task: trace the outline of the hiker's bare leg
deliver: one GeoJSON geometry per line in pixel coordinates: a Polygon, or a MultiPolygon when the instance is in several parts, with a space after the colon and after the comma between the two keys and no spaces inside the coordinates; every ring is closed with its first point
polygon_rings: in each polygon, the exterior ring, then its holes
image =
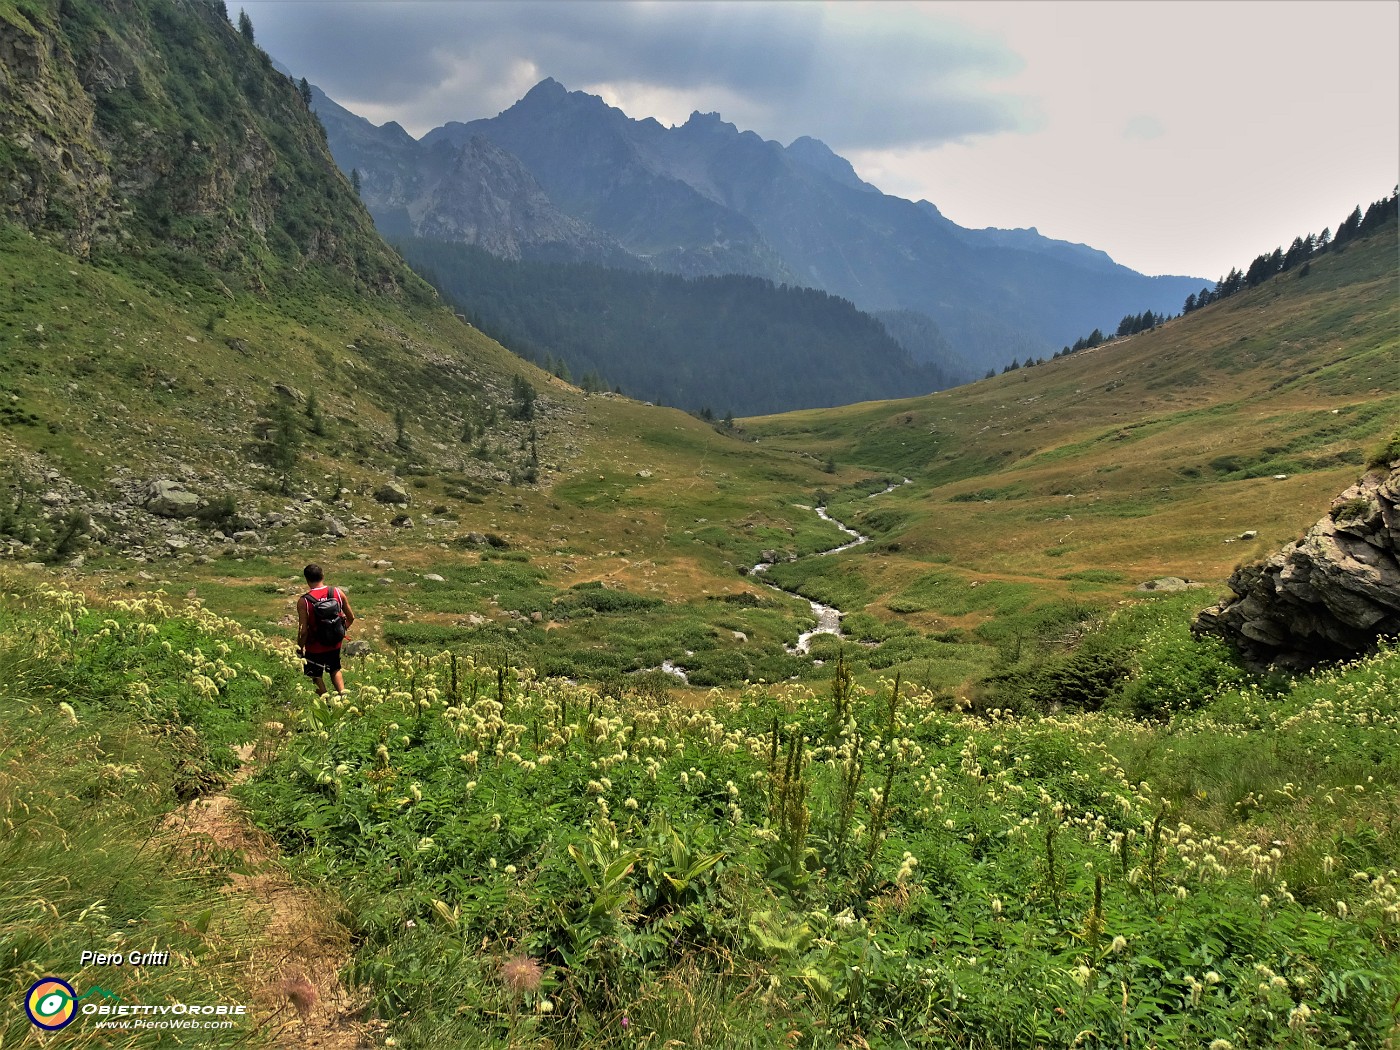
{"type": "Polygon", "coordinates": [[[313,679],[313,680],[318,696],[324,695],[326,692],[325,682],[323,677],[319,676],[313,679]]]}
{"type": "Polygon", "coordinates": [[[344,694],[345,690],[342,671],[338,668],[333,674],[332,681],[338,694],[344,694]]]}

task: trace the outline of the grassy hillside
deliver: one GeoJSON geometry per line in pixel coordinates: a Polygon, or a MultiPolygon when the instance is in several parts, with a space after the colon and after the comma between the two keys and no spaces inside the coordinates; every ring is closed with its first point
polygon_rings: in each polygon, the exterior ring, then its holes
{"type": "MultiPolygon", "coordinates": [[[[558,624],[553,601],[581,582],[619,584],[651,601],[696,600],[668,635],[613,661],[630,670],[708,646],[722,662],[733,631],[745,631],[774,658],[805,623],[806,605],[771,593],[752,608],[705,600],[746,589],[737,571],[774,545],[807,553],[837,543],[837,532],[798,504],[825,476],[815,464],[754,450],[689,416],[607,395],[588,397],[523,362],[436,306],[366,301],[324,285],[289,286],[270,296],[206,302],[150,275],[81,264],[11,228],[0,237],[0,263],[16,296],[2,308],[6,347],[0,378],[8,404],[0,440],[8,448],[9,533],[17,558],[66,565],[81,552],[84,573],[148,574],[185,588],[196,585],[260,627],[278,626],[290,608],[277,588],[307,560],[320,559],[355,590],[373,637],[429,644],[464,642],[533,650],[558,624]],[[149,480],[180,479],[206,503],[198,516],[172,522],[143,510],[149,480]],[[89,514],[94,525],[85,543],[56,557],[66,514],[89,514]],[[373,494],[389,481],[402,485],[409,503],[380,504],[373,494]],[[535,392],[530,419],[519,418],[518,382],[535,392]],[[479,631],[465,624],[472,612],[499,618],[494,629],[479,631]],[[516,623],[508,612],[548,614],[543,624],[516,623]],[[256,539],[235,544],[228,537],[246,528],[256,539]],[[402,514],[414,519],[411,530],[390,524],[402,514]],[[427,571],[448,582],[419,584],[427,571]],[[334,519],[349,535],[328,535],[334,519]]],[[[600,644],[613,621],[600,616],[588,631],[575,614],[576,650],[600,644]]],[[[741,682],[749,666],[743,659],[718,677],[741,682]]]]}
{"type": "Polygon", "coordinates": [[[1236,564],[1260,557],[1299,535],[1360,471],[1370,451],[1393,432],[1400,417],[1400,302],[1397,291],[1394,226],[1317,262],[1306,276],[1285,275],[1247,293],[1144,334],[925,398],[742,421],[761,448],[791,450],[875,473],[908,476],[913,482],[873,503],[855,491],[833,500],[833,510],[880,537],[876,558],[855,551],[798,573],[810,593],[844,593],[878,617],[936,631],[969,626],[1044,596],[1122,598],[1139,582],[1175,575],[1218,587],[1236,564]]]}

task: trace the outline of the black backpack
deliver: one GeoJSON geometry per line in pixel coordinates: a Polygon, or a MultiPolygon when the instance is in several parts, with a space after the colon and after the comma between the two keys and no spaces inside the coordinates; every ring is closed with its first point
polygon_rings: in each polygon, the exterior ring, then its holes
{"type": "Polygon", "coordinates": [[[338,588],[328,588],[326,594],[319,598],[307,596],[310,608],[313,634],[319,644],[331,646],[339,645],[343,640],[347,632],[347,626],[342,606],[340,602],[338,588]]]}

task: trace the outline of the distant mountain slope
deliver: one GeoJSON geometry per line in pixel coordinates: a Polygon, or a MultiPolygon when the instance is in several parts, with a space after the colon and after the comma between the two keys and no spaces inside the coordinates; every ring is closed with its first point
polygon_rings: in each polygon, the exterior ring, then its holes
{"type": "Polygon", "coordinates": [[[547,367],[556,358],[589,387],[619,385],[629,395],[693,410],[710,407],[716,415],[757,413],[801,406],[827,406],[896,396],[918,389],[928,392],[966,379],[929,363],[917,363],[880,322],[856,310],[849,302],[815,290],[775,286],[762,278],[734,275],[691,278],[586,265],[539,264],[505,261],[475,246],[407,239],[398,243],[406,258],[489,334],[547,367]]]}
{"type": "Polygon", "coordinates": [[[327,129],[330,148],[341,170],[358,178],[361,197],[385,237],[418,236],[478,245],[502,258],[597,262],[631,268],[641,264],[610,236],[556,208],[518,158],[477,136],[458,144],[421,145],[394,122],[378,127],[345,109],[313,87],[313,107],[327,129]]]}
{"type": "Polygon", "coordinates": [[[964,231],[930,207],[881,193],[859,179],[847,163],[815,139],[801,138],[787,148],[726,123],[716,114],[695,114],[681,127],[666,128],[654,120],[633,120],[601,100],[546,79],[508,110],[493,118],[445,125],[424,136],[424,144],[463,144],[480,135],[520,158],[559,208],[600,228],[658,268],[684,272],[743,272],[816,287],[843,296],[865,310],[914,310],[931,316],[953,347],[978,366],[999,365],[1025,352],[1057,349],[1083,331],[1113,323],[1127,311],[1176,312],[1201,278],[1147,278],[1090,249],[1042,238],[1033,231],[964,231]]]}

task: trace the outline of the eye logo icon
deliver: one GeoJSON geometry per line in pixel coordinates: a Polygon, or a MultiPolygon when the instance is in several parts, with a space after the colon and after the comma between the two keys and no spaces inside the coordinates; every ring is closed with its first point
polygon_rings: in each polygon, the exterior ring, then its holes
{"type": "Polygon", "coordinates": [[[49,1031],[57,1031],[67,1026],[76,1016],[76,992],[69,983],[54,977],[46,977],[33,984],[26,995],[26,1011],[32,1023],[36,1026],[49,1031]]]}

